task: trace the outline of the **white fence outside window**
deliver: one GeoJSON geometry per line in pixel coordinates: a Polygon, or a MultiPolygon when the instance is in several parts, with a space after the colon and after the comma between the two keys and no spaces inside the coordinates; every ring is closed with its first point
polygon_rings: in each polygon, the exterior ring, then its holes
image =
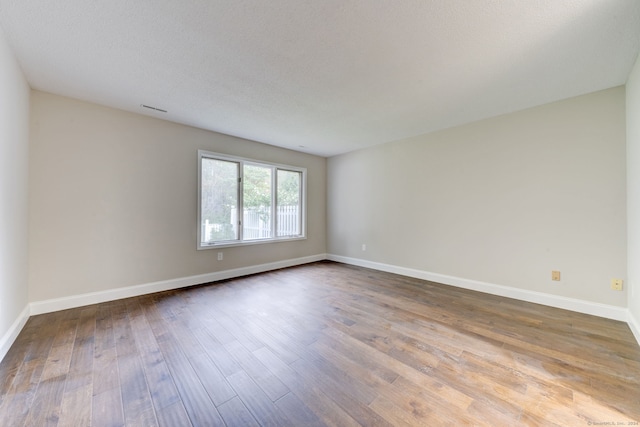
{"type": "MultiPolygon", "coordinates": [[[[271,211],[269,207],[243,209],[243,239],[246,240],[270,238],[273,237],[270,222],[271,211]]],[[[276,228],[277,226],[277,237],[290,236],[296,236],[301,234],[299,219],[299,206],[293,205],[291,206],[279,206],[277,209],[276,228]]],[[[210,223],[207,219],[202,226],[203,236],[212,236],[212,233],[219,231],[223,228],[230,225],[235,231],[237,226],[237,214],[235,209],[232,209],[228,224],[210,223]]]]}

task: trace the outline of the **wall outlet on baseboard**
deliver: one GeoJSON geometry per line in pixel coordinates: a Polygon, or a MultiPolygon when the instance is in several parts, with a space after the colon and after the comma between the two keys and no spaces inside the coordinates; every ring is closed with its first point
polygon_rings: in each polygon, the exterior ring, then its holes
{"type": "Polygon", "coordinates": [[[223,259],[223,252],[218,252],[217,256],[217,260],[220,261],[224,260],[223,259]]]}
{"type": "Polygon", "coordinates": [[[362,247],[362,251],[366,251],[366,244],[362,244],[361,249],[362,247]]]}
{"type": "Polygon", "coordinates": [[[611,289],[619,291],[622,291],[623,287],[623,279],[611,279],[611,289]]]}

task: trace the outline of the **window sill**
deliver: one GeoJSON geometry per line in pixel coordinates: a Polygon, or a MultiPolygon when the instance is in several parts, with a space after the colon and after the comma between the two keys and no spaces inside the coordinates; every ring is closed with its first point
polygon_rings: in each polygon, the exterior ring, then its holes
{"type": "Polygon", "coordinates": [[[305,236],[301,236],[297,237],[282,237],[278,238],[262,239],[250,240],[239,242],[226,242],[214,243],[202,245],[203,244],[198,244],[197,250],[220,249],[220,248],[237,247],[264,244],[270,243],[289,242],[294,241],[305,240],[308,238],[305,236]]]}

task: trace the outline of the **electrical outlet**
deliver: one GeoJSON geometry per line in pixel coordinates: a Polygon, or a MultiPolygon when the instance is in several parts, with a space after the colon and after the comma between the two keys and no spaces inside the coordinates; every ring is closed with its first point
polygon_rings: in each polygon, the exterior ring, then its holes
{"type": "Polygon", "coordinates": [[[366,244],[362,244],[362,251],[366,251],[367,247],[366,249],[366,244]]]}
{"type": "Polygon", "coordinates": [[[220,261],[224,260],[223,259],[223,252],[218,252],[217,256],[217,260],[220,261]]]}
{"type": "Polygon", "coordinates": [[[623,279],[611,279],[611,289],[619,291],[622,291],[623,287],[623,279]]]}
{"type": "Polygon", "coordinates": [[[553,281],[560,281],[561,279],[560,271],[552,271],[552,273],[551,277],[553,281]]]}

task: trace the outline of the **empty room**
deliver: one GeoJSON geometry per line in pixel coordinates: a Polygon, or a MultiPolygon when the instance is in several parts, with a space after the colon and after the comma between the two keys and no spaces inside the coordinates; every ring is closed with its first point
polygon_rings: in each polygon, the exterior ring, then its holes
{"type": "Polygon", "coordinates": [[[639,425],[640,415],[640,1],[620,0],[222,1],[0,1],[0,426],[554,426],[639,425]]]}

